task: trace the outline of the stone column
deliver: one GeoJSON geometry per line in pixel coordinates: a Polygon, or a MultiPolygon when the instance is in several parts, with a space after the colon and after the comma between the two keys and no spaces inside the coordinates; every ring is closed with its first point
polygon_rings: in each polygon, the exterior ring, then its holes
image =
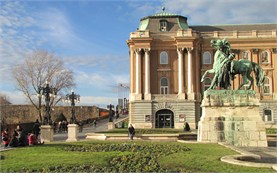
{"type": "Polygon", "coordinates": [[[195,98],[194,92],[192,90],[192,84],[193,86],[192,79],[192,74],[193,76],[192,69],[192,54],[191,54],[193,50],[193,47],[189,48],[187,48],[188,56],[188,72],[187,76],[188,84],[188,89],[187,91],[188,95],[188,99],[190,100],[194,100],[195,98]]]}
{"type": "Polygon", "coordinates": [[[44,142],[51,142],[53,141],[54,131],[52,126],[50,125],[42,125],[41,128],[41,141],[44,142]]]}
{"type": "Polygon", "coordinates": [[[135,75],[134,77],[135,72],[134,69],[135,71],[135,66],[134,53],[134,49],[130,49],[130,93],[129,100],[131,101],[135,100],[135,75]]]}
{"type": "Polygon", "coordinates": [[[71,142],[78,141],[78,134],[79,126],[76,124],[69,124],[68,127],[68,137],[66,141],[67,142],[71,142]]]}
{"type": "Polygon", "coordinates": [[[136,94],[135,92],[136,96],[136,100],[141,100],[141,49],[135,49],[136,57],[136,94]]]}
{"type": "Polygon", "coordinates": [[[150,85],[150,48],[148,49],[144,49],[145,53],[145,88],[144,99],[147,100],[151,100],[150,85]]]}
{"type": "Polygon", "coordinates": [[[177,48],[178,58],[178,98],[181,99],[185,99],[185,94],[183,89],[184,83],[184,71],[183,54],[184,48],[177,48]]]}

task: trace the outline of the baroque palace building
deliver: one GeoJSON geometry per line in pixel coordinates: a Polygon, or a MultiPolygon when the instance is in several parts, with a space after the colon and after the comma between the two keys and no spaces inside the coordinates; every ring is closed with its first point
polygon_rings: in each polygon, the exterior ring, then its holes
{"type": "MultiPolygon", "coordinates": [[[[257,95],[260,99],[260,114],[268,127],[276,127],[277,115],[277,71],[277,34],[276,32],[277,24],[249,24],[227,25],[209,25],[189,26],[186,17],[175,14],[167,13],[163,7],[162,12],[142,18],[138,29],[134,32],[130,33],[130,39],[126,41],[129,47],[130,63],[130,86],[129,109],[129,122],[133,124],[137,128],[182,128],[186,120],[190,125],[192,129],[196,128],[201,115],[201,102],[204,91],[209,87],[213,76],[209,74],[203,83],[200,82],[201,78],[205,71],[212,68],[215,50],[211,47],[210,40],[227,38],[231,45],[232,52],[236,54],[236,60],[245,59],[258,63],[263,69],[266,76],[264,88],[257,88],[255,85],[251,88],[256,91],[257,95]]],[[[232,89],[236,90],[243,80],[238,75],[232,83],[232,89]]],[[[248,84],[243,87],[243,90],[247,87],[248,84]]]]}

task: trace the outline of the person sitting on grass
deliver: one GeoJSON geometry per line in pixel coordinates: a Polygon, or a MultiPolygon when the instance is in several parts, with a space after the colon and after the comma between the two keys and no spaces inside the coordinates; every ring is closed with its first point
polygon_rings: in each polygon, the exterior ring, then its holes
{"type": "Polygon", "coordinates": [[[40,139],[40,135],[39,133],[38,138],[36,135],[34,131],[32,131],[28,136],[28,141],[29,145],[37,145],[44,144],[44,142],[41,143],[40,139]]]}
{"type": "Polygon", "coordinates": [[[18,147],[19,146],[18,135],[17,131],[15,129],[14,132],[12,136],[12,138],[9,144],[9,147],[18,147]]]}
{"type": "Polygon", "coordinates": [[[1,135],[2,137],[2,142],[5,147],[7,147],[9,145],[10,141],[9,131],[7,127],[2,133],[1,135]]]}

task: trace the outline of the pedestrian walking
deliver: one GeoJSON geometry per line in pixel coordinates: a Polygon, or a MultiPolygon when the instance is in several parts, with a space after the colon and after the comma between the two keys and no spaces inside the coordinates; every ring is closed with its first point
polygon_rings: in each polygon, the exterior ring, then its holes
{"type": "Polygon", "coordinates": [[[128,134],[131,140],[133,140],[133,138],[135,134],[135,128],[131,125],[133,124],[129,124],[128,130],[128,134]]]}

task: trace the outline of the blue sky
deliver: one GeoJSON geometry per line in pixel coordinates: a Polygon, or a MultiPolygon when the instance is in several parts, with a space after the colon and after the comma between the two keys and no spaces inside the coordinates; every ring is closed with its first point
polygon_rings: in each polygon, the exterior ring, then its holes
{"type": "Polygon", "coordinates": [[[11,70],[14,65],[23,60],[25,53],[29,53],[36,49],[44,49],[53,52],[65,62],[66,66],[74,71],[75,81],[77,85],[74,90],[81,95],[81,105],[96,105],[103,106],[111,103],[115,104],[118,96],[127,95],[126,90],[119,92],[117,87],[119,83],[129,84],[129,56],[128,47],[125,42],[129,37],[130,32],[134,31],[138,28],[140,19],[146,16],[154,14],[161,11],[162,4],[165,4],[166,12],[178,14],[188,17],[188,25],[194,25],[239,24],[268,23],[277,23],[277,0],[271,0],[171,0],[152,0],[147,1],[143,0],[83,0],[79,1],[69,0],[57,1],[59,0],[38,1],[0,1],[0,93],[5,94],[13,104],[27,104],[24,96],[17,91],[11,74],[11,70]]]}

